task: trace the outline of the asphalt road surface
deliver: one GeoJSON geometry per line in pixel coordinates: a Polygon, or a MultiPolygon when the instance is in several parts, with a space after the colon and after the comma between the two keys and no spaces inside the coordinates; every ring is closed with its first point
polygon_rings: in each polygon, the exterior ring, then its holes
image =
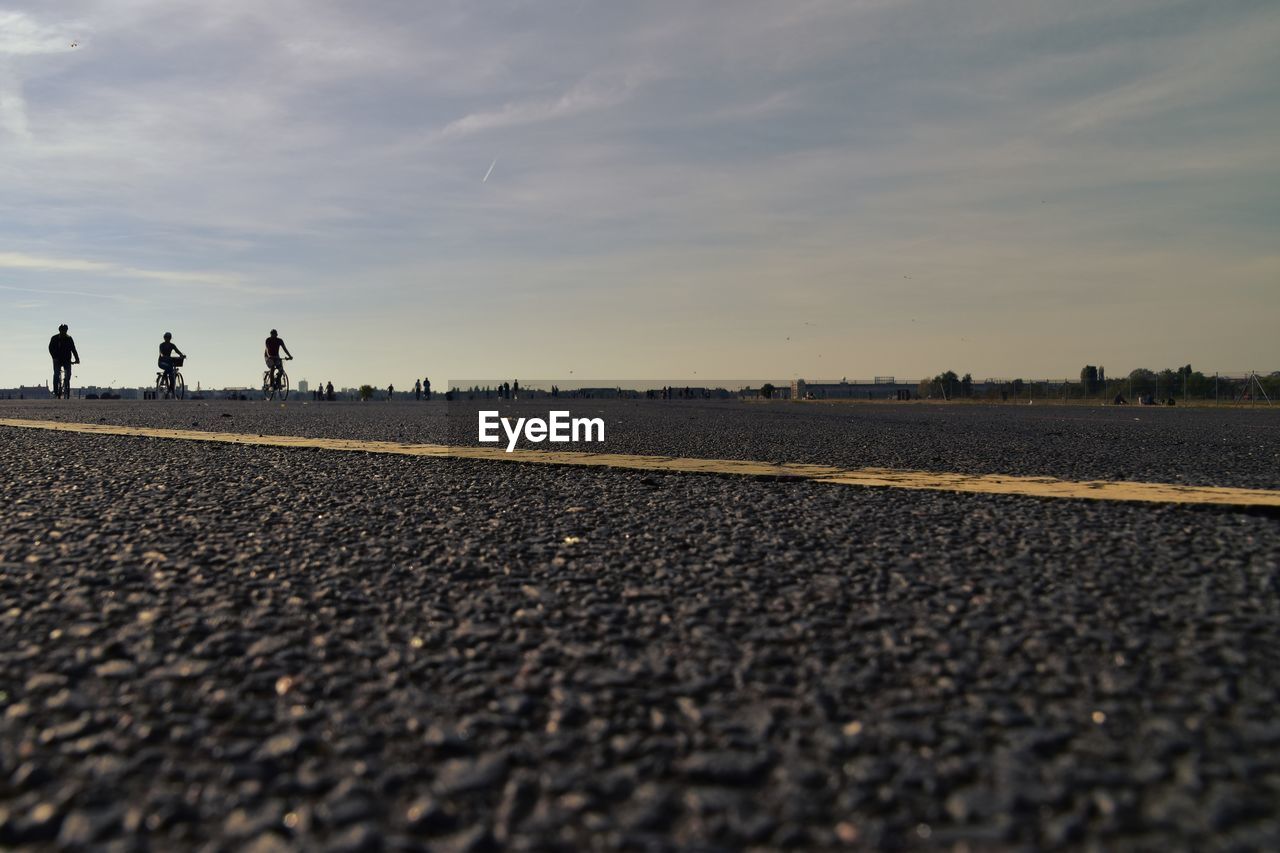
{"type": "MultiPolygon", "coordinates": [[[[1155,849],[1273,849],[1280,845],[1280,618],[1280,519],[1230,511],[839,487],[821,484],[229,446],[0,428],[0,844],[169,849],[611,849],[1133,847],[1155,849]]],[[[1276,488],[1280,418],[1261,412],[1068,409],[1031,414],[1010,408],[609,406],[612,450],[863,465],[903,463],[901,467],[1114,477],[1276,488]]],[[[433,441],[450,435],[444,408],[208,403],[0,404],[0,415],[253,432],[433,441]]]]}
{"type": "Polygon", "coordinates": [[[236,432],[441,443],[477,443],[477,411],[494,408],[511,417],[545,416],[552,407],[606,420],[606,442],[577,449],[669,456],[726,458],[988,474],[1047,475],[1073,480],[1100,479],[1264,488],[1280,488],[1280,405],[1270,408],[1223,408],[930,404],[562,400],[405,403],[316,403],[304,398],[287,402],[175,401],[0,402],[0,417],[58,418],[130,425],[236,432]]]}

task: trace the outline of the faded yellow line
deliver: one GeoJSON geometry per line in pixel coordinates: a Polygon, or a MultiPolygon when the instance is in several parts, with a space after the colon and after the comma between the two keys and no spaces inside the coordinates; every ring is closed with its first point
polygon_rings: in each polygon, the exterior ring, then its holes
{"type": "Polygon", "coordinates": [[[1049,477],[1028,477],[994,474],[981,475],[874,468],[845,469],[833,466],[806,464],[779,464],[742,460],[706,459],[563,451],[517,450],[509,453],[500,448],[249,434],[0,418],[0,426],[91,434],[209,442],[251,446],[290,447],[412,456],[626,469],[670,473],[702,473],[807,480],[840,485],[1053,498],[1280,509],[1280,491],[1272,490],[1117,481],[1070,481],[1049,477]]]}

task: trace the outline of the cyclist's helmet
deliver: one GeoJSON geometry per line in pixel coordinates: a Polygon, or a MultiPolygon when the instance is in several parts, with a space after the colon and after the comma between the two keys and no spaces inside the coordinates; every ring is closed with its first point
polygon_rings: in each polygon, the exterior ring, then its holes
{"type": "Polygon", "coordinates": [[[65,324],[61,324],[59,327],[59,332],[60,332],[64,333],[68,331],[68,326],[65,324]]]}
{"type": "Polygon", "coordinates": [[[163,336],[165,341],[167,341],[171,340],[172,336],[173,335],[169,332],[165,332],[163,336]]]}

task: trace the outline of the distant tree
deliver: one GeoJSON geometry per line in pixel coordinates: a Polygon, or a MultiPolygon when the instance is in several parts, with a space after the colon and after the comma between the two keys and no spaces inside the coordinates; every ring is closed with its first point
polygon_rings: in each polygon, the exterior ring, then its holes
{"type": "Polygon", "coordinates": [[[1080,371],[1080,383],[1085,394],[1092,396],[1097,393],[1099,389],[1099,372],[1097,367],[1092,365],[1087,365],[1080,371]]]}
{"type": "Polygon", "coordinates": [[[972,396],[972,392],[973,380],[970,374],[966,373],[960,381],[960,390],[961,396],[968,398],[972,396]]]}
{"type": "Polygon", "coordinates": [[[358,391],[359,399],[362,401],[367,401],[373,398],[375,392],[373,386],[366,384],[365,385],[361,385],[358,391]]]}
{"type": "Polygon", "coordinates": [[[1128,378],[1131,391],[1133,396],[1141,396],[1147,394],[1154,394],[1157,376],[1154,371],[1144,368],[1138,368],[1131,371],[1128,378]]]}
{"type": "Polygon", "coordinates": [[[1016,397],[1020,397],[1024,390],[1024,383],[1022,379],[1018,378],[1013,380],[1011,383],[1011,393],[1016,397]]]}
{"type": "Polygon", "coordinates": [[[946,399],[950,399],[956,395],[959,378],[955,371],[948,370],[934,377],[931,384],[933,393],[938,393],[946,399]]]}
{"type": "Polygon", "coordinates": [[[760,394],[766,399],[770,399],[776,390],[775,386],[770,383],[764,383],[760,389],[760,394]]]}
{"type": "Polygon", "coordinates": [[[1275,371],[1266,376],[1262,376],[1258,377],[1260,382],[1268,397],[1273,401],[1280,399],[1280,371],[1275,371]]]}

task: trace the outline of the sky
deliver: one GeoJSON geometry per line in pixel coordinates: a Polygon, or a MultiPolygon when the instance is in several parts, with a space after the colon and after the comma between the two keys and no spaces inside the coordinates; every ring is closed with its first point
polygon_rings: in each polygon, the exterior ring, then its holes
{"type": "Polygon", "coordinates": [[[133,0],[0,3],[0,387],[49,382],[48,337],[67,322],[83,356],[75,384],[148,385],[163,331],[188,353],[187,382],[216,388],[260,381],[262,340],[276,327],[295,356],[289,375],[342,386],[459,377],[920,377],[950,369],[980,377],[1075,377],[1084,364],[1103,364],[1111,374],[1190,363],[1206,371],[1280,370],[1280,3],[1156,0],[833,0],[632,3],[133,0]]]}

